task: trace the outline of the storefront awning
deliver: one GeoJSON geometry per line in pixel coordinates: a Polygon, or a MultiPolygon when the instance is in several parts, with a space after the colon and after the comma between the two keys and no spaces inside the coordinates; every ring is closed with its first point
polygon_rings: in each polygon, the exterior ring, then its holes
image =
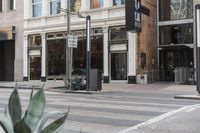
{"type": "Polygon", "coordinates": [[[15,31],[14,33],[15,30],[15,27],[14,26],[10,26],[8,27],[0,27],[0,41],[9,40],[14,40],[15,36],[14,38],[15,35],[15,31]]]}

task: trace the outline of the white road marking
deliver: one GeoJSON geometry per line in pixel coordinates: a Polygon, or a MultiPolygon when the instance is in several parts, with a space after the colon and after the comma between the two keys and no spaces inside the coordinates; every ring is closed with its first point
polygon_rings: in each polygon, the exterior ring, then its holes
{"type": "Polygon", "coordinates": [[[181,108],[177,110],[172,111],[162,115],[154,118],[145,122],[141,123],[137,125],[126,129],[119,132],[117,133],[131,133],[131,131],[138,129],[144,126],[152,124],[164,119],[177,113],[184,111],[191,111],[191,109],[194,110],[198,108],[200,108],[200,104],[196,104],[198,105],[186,106],[181,108]]]}

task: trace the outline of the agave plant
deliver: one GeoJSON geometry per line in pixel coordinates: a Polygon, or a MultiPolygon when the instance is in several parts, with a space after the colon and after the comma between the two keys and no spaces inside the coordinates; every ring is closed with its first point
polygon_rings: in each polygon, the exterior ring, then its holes
{"type": "Polygon", "coordinates": [[[5,133],[56,133],[60,131],[69,113],[69,109],[68,112],[61,112],[55,111],[48,113],[44,113],[45,105],[45,96],[43,88],[42,88],[37,92],[33,95],[33,87],[30,96],[28,108],[23,116],[22,115],[22,109],[18,92],[17,87],[15,87],[15,88],[10,96],[8,106],[5,110],[4,114],[1,116],[0,120],[0,124],[3,129],[5,133]],[[55,115],[62,116],[48,125],[46,124],[48,120],[49,120],[55,117],[55,115]]]}

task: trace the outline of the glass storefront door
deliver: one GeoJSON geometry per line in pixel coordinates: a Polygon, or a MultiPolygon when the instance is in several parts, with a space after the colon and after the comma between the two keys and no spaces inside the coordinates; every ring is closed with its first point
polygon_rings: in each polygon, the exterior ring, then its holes
{"type": "Polygon", "coordinates": [[[127,80],[127,53],[111,53],[111,80],[127,80]]]}
{"type": "Polygon", "coordinates": [[[41,76],[41,57],[35,56],[31,56],[30,59],[30,80],[40,80],[41,76]]]}

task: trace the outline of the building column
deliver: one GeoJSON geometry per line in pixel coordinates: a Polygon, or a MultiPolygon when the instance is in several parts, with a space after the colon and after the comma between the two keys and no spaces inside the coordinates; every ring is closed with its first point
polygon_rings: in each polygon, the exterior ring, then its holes
{"type": "Polygon", "coordinates": [[[67,9],[67,0],[61,0],[61,8],[63,9],[67,9]]]}
{"type": "Polygon", "coordinates": [[[103,58],[104,56],[103,60],[104,68],[103,66],[104,72],[103,77],[104,83],[109,83],[110,82],[109,75],[109,57],[108,42],[108,27],[104,27],[103,30],[103,58]]]}
{"type": "MultiPolygon", "coordinates": [[[[32,17],[31,13],[32,15],[32,6],[31,8],[32,5],[31,0],[24,0],[24,19],[27,19],[32,17]]],[[[17,2],[17,1],[16,0],[16,2],[17,2]]]]}
{"type": "Polygon", "coordinates": [[[104,8],[111,7],[113,2],[113,0],[104,0],[104,8]]]}
{"type": "Polygon", "coordinates": [[[137,33],[133,33],[129,32],[127,33],[128,35],[128,83],[131,84],[136,84],[136,77],[137,61],[137,33]]]}
{"type": "Polygon", "coordinates": [[[90,9],[90,0],[81,0],[81,11],[85,11],[90,9]]]}
{"type": "Polygon", "coordinates": [[[23,62],[23,81],[28,81],[28,35],[24,35],[24,40],[23,55],[23,59],[24,57],[23,62]]]}
{"type": "Polygon", "coordinates": [[[46,34],[44,33],[41,34],[42,40],[42,51],[41,60],[42,58],[41,65],[41,80],[42,82],[46,82],[46,34]]]}
{"type": "Polygon", "coordinates": [[[49,4],[50,4],[48,0],[42,0],[42,16],[48,16],[50,11],[49,10],[49,4]]]}

